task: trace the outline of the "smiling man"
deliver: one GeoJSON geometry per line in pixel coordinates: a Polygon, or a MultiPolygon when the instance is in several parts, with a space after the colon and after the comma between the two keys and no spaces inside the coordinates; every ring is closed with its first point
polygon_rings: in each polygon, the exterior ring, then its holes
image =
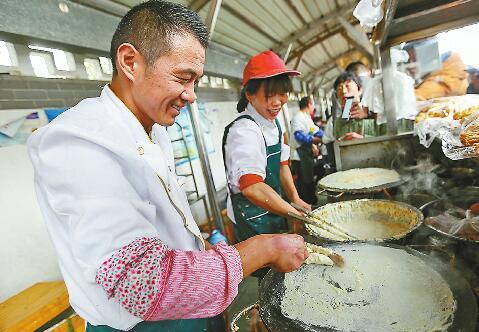
{"type": "Polygon", "coordinates": [[[294,235],[260,235],[229,247],[223,242],[213,247],[206,245],[193,218],[185,195],[177,181],[172,148],[165,126],[173,125],[181,107],[196,100],[194,85],[203,74],[208,31],[197,14],[180,5],[162,1],[148,1],[131,9],[121,21],[112,39],[111,49],[114,71],[111,83],[104,88],[100,97],[84,100],[32,135],[29,141],[29,151],[35,170],[35,186],[39,204],[57,253],[61,270],[69,292],[70,303],[77,313],[87,321],[87,331],[218,331],[217,319],[207,319],[221,314],[237,294],[239,281],[261,267],[268,266],[286,272],[298,268],[308,255],[301,237],[294,235]]]}

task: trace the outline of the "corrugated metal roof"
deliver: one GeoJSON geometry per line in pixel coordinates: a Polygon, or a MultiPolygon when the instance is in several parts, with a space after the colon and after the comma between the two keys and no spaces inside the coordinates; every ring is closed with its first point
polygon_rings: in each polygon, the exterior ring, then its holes
{"type": "MultiPolygon", "coordinates": [[[[292,46],[288,63],[289,68],[295,66],[300,54],[304,50],[298,69],[303,72],[303,77],[310,79],[315,78],[314,72],[325,76],[324,81],[331,79],[331,75],[337,75],[340,71],[334,66],[336,57],[346,54],[353,48],[340,33],[341,29],[336,17],[340,14],[350,22],[356,21],[351,14],[355,4],[356,0],[223,0],[214,31],[212,41],[237,51],[248,56],[253,55],[267,49],[274,49],[280,56],[284,56],[291,41],[292,46]]],[[[194,9],[200,9],[199,13],[203,19],[207,17],[211,1],[207,0],[173,0],[194,9]]],[[[141,0],[116,0],[116,2],[131,7],[141,2],[141,0]]]]}

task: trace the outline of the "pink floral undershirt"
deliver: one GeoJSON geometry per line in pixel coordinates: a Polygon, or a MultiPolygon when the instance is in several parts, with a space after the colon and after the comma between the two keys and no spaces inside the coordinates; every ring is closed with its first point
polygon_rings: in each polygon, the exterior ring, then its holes
{"type": "Polygon", "coordinates": [[[212,317],[219,314],[225,310],[238,293],[238,285],[243,276],[241,261],[238,251],[233,247],[221,242],[208,251],[187,251],[171,250],[158,238],[143,238],[138,239],[116,251],[110,258],[101,265],[97,272],[96,281],[106,292],[109,298],[115,298],[130,313],[147,321],[212,317]]]}

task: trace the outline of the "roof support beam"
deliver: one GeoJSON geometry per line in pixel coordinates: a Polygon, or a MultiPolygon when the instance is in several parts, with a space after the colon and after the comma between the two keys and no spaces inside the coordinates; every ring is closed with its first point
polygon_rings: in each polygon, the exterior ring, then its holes
{"type": "Polygon", "coordinates": [[[310,49],[320,43],[326,40],[335,35],[343,30],[342,26],[339,26],[324,34],[319,35],[315,37],[309,41],[302,47],[295,49],[290,55],[288,62],[291,61],[302,53],[310,49]]]}
{"type": "Polygon", "coordinates": [[[283,58],[283,62],[287,63],[286,62],[289,56],[292,46],[292,44],[289,44],[288,48],[283,58]]]}
{"type": "Polygon", "coordinates": [[[345,33],[343,35],[350,43],[363,52],[365,56],[372,58],[373,54],[373,48],[371,43],[370,43],[368,38],[364,32],[361,32],[355,29],[355,27],[342,17],[337,17],[340,24],[344,29],[345,33]]]}
{"type": "Polygon", "coordinates": [[[334,82],[335,79],[336,81],[336,77],[333,77],[329,79],[323,84],[322,85],[321,87],[323,88],[334,82]]]}
{"type": "Polygon", "coordinates": [[[316,70],[316,74],[311,79],[313,82],[317,80],[319,78],[323,76],[323,77],[329,72],[334,69],[338,67],[336,63],[335,62],[333,63],[329,63],[328,65],[317,71],[316,70]]]}
{"type": "Polygon", "coordinates": [[[322,76],[318,76],[318,78],[317,83],[313,84],[312,91],[316,91],[321,85],[325,80],[326,78],[326,73],[336,68],[336,66],[333,66],[329,68],[322,76]]]}
{"type": "Polygon", "coordinates": [[[326,62],[320,65],[318,70],[311,72],[307,75],[306,75],[305,79],[306,81],[314,76],[321,75],[325,69],[324,67],[328,68],[334,64],[336,67],[336,63],[337,59],[348,55],[355,50],[353,49],[351,49],[347,51],[335,56],[333,58],[326,62]]]}
{"type": "Polygon", "coordinates": [[[209,38],[211,41],[212,35],[213,35],[219,11],[221,7],[222,0],[212,0],[207,17],[206,16],[206,21],[205,23],[208,28],[209,32],[209,38]]]}
{"type": "Polygon", "coordinates": [[[293,68],[295,69],[293,70],[298,70],[298,69],[301,64],[303,58],[304,52],[302,52],[297,58],[297,60],[293,68]]]}
{"type": "Polygon", "coordinates": [[[287,0],[287,3],[291,10],[295,13],[298,18],[302,23],[302,25],[306,25],[307,23],[307,22],[302,15],[296,6],[293,2],[292,0],[287,0]]]}
{"type": "Polygon", "coordinates": [[[368,59],[369,63],[373,63],[373,56],[368,53],[367,50],[363,49],[361,44],[359,43],[344,32],[341,33],[341,34],[345,39],[348,43],[349,45],[354,47],[358,50],[368,59]]]}
{"type": "Polygon", "coordinates": [[[238,11],[232,7],[227,3],[223,3],[223,8],[230,13],[235,16],[253,29],[260,33],[275,43],[279,43],[279,42],[276,38],[265,31],[254,22],[251,18],[246,16],[238,11]]]}
{"type": "Polygon", "coordinates": [[[291,43],[295,42],[307,33],[313,30],[316,30],[326,24],[330,21],[339,17],[341,17],[352,10],[355,7],[350,5],[341,7],[338,11],[316,19],[307,24],[300,29],[293,33],[282,41],[277,43],[272,49],[280,50],[286,47],[291,43]]]}

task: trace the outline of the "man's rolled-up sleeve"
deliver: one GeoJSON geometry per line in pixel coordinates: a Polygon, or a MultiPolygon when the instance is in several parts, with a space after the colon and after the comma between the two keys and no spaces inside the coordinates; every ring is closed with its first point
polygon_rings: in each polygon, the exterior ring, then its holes
{"type": "Polygon", "coordinates": [[[78,273],[84,274],[87,280],[100,285],[110,297],[114,298],[131,313],[145,320],[151,318],[159,319],[192,318],[198,313],[211,316],[225,309],[237,293],[237,287],[242,277],[241,262],[236,249],[226,246],[207,251],[191,252],[172,250],[160,241],[160,235],[151,223],[156,217],[156,207],[141,198],[129,179],[144,177],[143,173],[135,173],[135,169],[125,169],[110,150],[88,139],[74,135],[58,126],[53,130],[46,132],[30,146],[30,153],[35,170],[37,189],[42,191],[45,201],[65,226],[65,235],[72,251],[72,259],[78,264],[78,273]],[[181,298],[187,298],[190,312],[170,310],[174,299],[186,305],[181,298]],[[209,280],[213,288],[207,290],[209,304],[205,302],[205,291],[199,281],[209,280]]]}

